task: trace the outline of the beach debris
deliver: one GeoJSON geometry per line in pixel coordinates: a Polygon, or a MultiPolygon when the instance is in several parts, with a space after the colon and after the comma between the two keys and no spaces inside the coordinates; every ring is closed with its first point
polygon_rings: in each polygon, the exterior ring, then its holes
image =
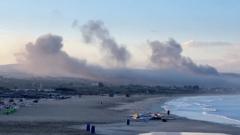
{"type": "Polygon", "coordinates": [[[14,99],[9,99],[9,103],[13,103],[14,101],[14,99]]]}
{"type": "Polygon", "coordinates": [[[124,95],[127,97],[128,99],[131,95],[128,93],[124,95]]]}
{"type": "Polygon", "coordinates": [[[152,113],[151,116],[150,120],[161,120],[164,115],[160,113],[152,113]]]}
{"type": "Polygon", "coordinates": [[[163,118],[162,121],[163,122],[167,122],[167,119],[163,118]]]}
{"type": "Polygon", "coordinates": [[[143,114],[139,113],[135,113],[129,117],[131,118],[131,119],[135,121],[145,121],[145,122],[151,119],[151,117],[149,113],[143,114]]]}
{"type": "Polygon", "coordinates": [[[38,99],[36,99],[32,101],[34,102],[32,103],[38,103],[39,102],[38,99]]]}
{"type": "Polygon", "coordinates": [[[131,119],[135,120],[140,118],[140,114],[136,112],[137,113],[134,113],[131,115],[130,116],[131,119]]]}
{"type": "Polygon", "coordinates": [[[152,113],[153,112],[145,113],[140,113],[137,112],[133,113],[131,116],[130,114],[130,119],[137,121],[141,121],[142,120],[146,121],[151,120],[161,120],[165,122],[166,122],[166,120],[174,119],[170,117],[170,112],[168,113],[162,113],[158,112],[152,113]]]}
{"type": "Polygon", "coordinates": [[[17,107],[16,106],[9,105],[5,106],[5,109],[3,110],[3,114],[6,114],[7,115],[15,113],[17,111],[17,107]]]}
{"type": "MultiPolygon", "coordinates": [[[[72,97],[68,96],[65,96],[59,95],[54,97],[56,98],[54,99],[59,100],[64,100],[72,97]]],[[[77,96],[80,98],[82,96],[77,96]]]]}
{"type": "Polygon", "coordinates": [[[19,99],[19,102],[23,102],[23,99],[19,99]]]}

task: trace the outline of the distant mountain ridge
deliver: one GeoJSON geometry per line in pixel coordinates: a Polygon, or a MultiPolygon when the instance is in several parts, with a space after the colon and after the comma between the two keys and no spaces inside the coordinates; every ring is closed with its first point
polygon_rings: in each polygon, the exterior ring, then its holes
{"type": "MultiPolygon", "coordinates": [[[[92,80],[85,78],[65,76],[50,76],[52,75],[46,76],[41,76],[25,72],[20,68],[21,66],[17,64],[11,64],[7,65],[0,65],[0,76],[8,78],[25,79],[39,78],[52,79],[70,78],[75,79],[73,78],[92,82],[100,81],[102,80],[92,80]]],[[[214,77],[215,78],[219,78],[219,80],[223,80],[223,81],[227,82],[229,87],[234,86],[240,87],[239,83],[240,79],[240,74],[236,73],[220,73],[219,75],[214,77]]],[[[128,83],[125,84],[132,83],[130,84],[134,84],[136,83],[126,80],[123,78],[124,81],[128,83]]],[[[169,81],[169,85],[175,85],[174,81],[176,82],[176,80],[172,80],[170,83],[169,81]]],[[[204,85],[210,82],[204,81],[202,82],[201,82],[198,84],[204,85]]],[[[107,83],[112,83],[111,80],[105,80],[107,81],[102,81],[107,83]]],[[[217,84],[211,83],[211,85],[214,85],[218,86],[222,84],[217,84]]],[[[162,84],[161,83],[161,82],[159,83],[154,83],[154,85],[162,84]]],[[[214,76],[209,76],[209,78],[210,78],[214,76]]],[[[187,84],[187,82],[186,82],[183,84],[187,84]]],[[[122,84],[120,81],[119,84],[122,84]]],[[[114,77],[119,77],[117,76],[116,76],[114,77]]],[[[147,77],[149,77],[148,75],[147,77]]],[[[142,82],[141,84],[143,84],[142,82]]]]}
{"type": "Polygon", "coordinates": [[[17,78],[28,78],[34,76],[32,75],[31,75],[22,71],[19,69],[19,65],[17,64],[9,64],[7,65],[0,65],[0,76],[6,77],[17,78]]]}

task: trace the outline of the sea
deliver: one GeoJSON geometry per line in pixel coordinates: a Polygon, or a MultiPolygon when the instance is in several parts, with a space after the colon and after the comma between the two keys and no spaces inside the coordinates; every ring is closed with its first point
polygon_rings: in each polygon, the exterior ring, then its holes
{"type": "Polygon", "coordinates": [[[183,97],[171,100],[165,103],[162,107],[166,110],[171,110],[171,113],[180,116],[196,120],[208,121],[217,123],[234,125],[235,126],[240,127],[240,95],[219,95],[215,96],[203,96],[183,97]]]}

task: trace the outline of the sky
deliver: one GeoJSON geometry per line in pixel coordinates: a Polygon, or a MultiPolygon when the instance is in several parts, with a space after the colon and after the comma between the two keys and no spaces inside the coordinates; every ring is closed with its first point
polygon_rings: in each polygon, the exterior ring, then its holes
{"type": "Polygon", "coordinates": [[[39,36],[50,33],[60,35],[63,39],[64,46],[63,50],[74,57],[87,59],[88,62],[100,64],[104,66],[103,59],[101,52],[96,46],[89,45],[85,43],[80,31],[76,28],[71,27],[75,19],[80,26],[85,24],[90,20],[100,20],[109,31],[118,44],[123,44],[132,53],[132,59],[128,65],[130,67],[137,67],[141,68],[145,64],[150,49],[146,45],[150,41],[156,40],[163,41],[167,41],[170,37],[180,43],[183,50],[182,55],[190,58],[198,64],[209,65],[214,67],[221,72],[229,72],[240,73],[240,69],[237,68],[240,66],[240,41],[239,37],[240,33],[240,0],[145,0],[67,0],[43,0],[39,1],[29,0],[1,0],[0,5],[0,65],[16,63],[16,54],[25,50],[25,45],[29,42],[35,42],[39,36]],[[141,53],[143,49],[146,50],[145,53],[141,53]]]}

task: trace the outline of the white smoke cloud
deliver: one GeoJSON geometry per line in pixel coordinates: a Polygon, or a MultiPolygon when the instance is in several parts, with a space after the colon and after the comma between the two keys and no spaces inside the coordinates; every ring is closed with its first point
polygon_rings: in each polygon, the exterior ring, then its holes
{"type": "Polygon", "coordinates": [[[148,42],[152,48],[152,55],[151,59],[153,63],[160,66],[163,65],[167,66],[169,68],[161,69],[152,69],[120,68],[105,69],[97,65],[92,65],[88,64],[86,60],[83,60],[72,57],[63,50],[61,49],[63,48],[62,37],[56,35],[48,34],[39,37],[35,43],[31,42],[26,45],[25,52],[23,52],[19,55],[17,55],[18,63],[22,68],[26,72],[42,76],[61,76],[76,77],[94,80],[99,81],[103,81],[112,83],[131,84],[155,84],[174,85],[197,84],[204,86],[222,86],[227,85],[225,79],[218,76],[214,68],[205,66],[199,66],[192,62],[190,58],[188,58],[181,56],[181,46],[173,40],[163,43],[158,41],[154,41],[148,42]],[[188,70],[194,72],[194,75],[190,72],[185,72],[188,70]],[[183,68],[187,70],[178,70],[178,68],[183,68]]]}
{"type": "Polygon", "coordinates": [[[173,68],[189,70],[189,71],[200,74],[215,75],[219,74],[218,73],[218,71],[214,68],[210,66],[206,65],[198,65],[194,63],[191,59],[192,58],[186,57],[181,55],[182,51],[182,49],[181,45],[174,40],[172,39],[168,40],[170,41],[164,42],[154,41],[150,41],[149,44],[152,50],[151,61],[154,64],[158,67],[163,68],[173,68]]]}
{"type": "Polygon", "coordinates": [[[63,40],[61,36],[60,36],[49,34],[41,36],[36,40],[35,44],[31,42],[27,44],[26,43],[25,50],[27,51],[18,55],[17,56],[18,63],[22,65],[23,70],[37,75],[46,76],[73,76],[89,78],[91,73],[87,71],[88,67],[86,65],[86,61],[77,59],[70,56],[64,51],[62,50],[63,46],[62,41],[63,40]]]}
{"type": "Polygon", "coordinates": [[[240,43],[234,42],[214,41],[197,41],[191,40],[183,43],[182,42],[182,46],[184,49],[183,55],[187,56],[191,56],[191,57],[195,62],[204,64],[206,63],[210,63],[213,67],[217,68],[219,72],[229,72],[240,73],[240,71],[238,67],[240,66],[240,53],[239,55],[240,47],[240,43]]]}

